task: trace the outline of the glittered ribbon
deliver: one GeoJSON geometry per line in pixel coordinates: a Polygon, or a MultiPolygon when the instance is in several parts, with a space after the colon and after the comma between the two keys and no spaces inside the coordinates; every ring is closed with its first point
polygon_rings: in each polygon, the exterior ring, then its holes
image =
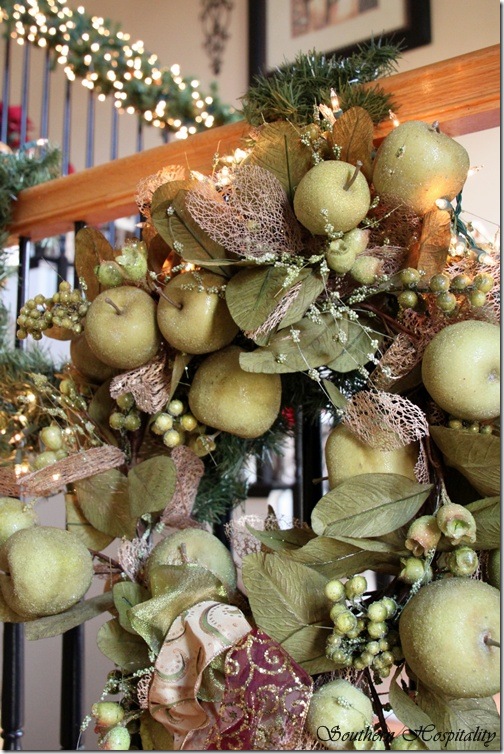
{"type": "Polygon", "coordinates": [[[196,697],[202,681],[203,670],[221,653],[232,646],[250,631],[251,627],[241,611],[236,607],[212,601],[203,601],[186,610],[174,620],[156,660],[154,674],[149,694],[149,710],[151,715],[174,735],[174,749],[201,750],[201,744],[206,738],[207,728],[215,722],[218,710],[213,703],[198,701],[196,697]]]}
{"type": "Polygon", "coordinates": [[[295,750],[303,732],[304,723],[311,697],[313,685],[311,676],[298,665],[282,647],[263,632],[255,629],[242,639],[227,653],[225,665],[226,685],[218,716],[207,737],[205,750],[295,750]]]}

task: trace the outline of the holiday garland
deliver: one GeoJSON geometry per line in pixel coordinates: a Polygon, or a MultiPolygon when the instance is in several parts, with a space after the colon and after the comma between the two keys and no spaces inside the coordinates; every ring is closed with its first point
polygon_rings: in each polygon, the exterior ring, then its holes
{"type": "Polygon", "coordinates": [[[182,76],[178,64],[168,69],[161,66],[157,56],[146,51],[141,42],[130,43],[130,35],[122,31],[120,24],[86,13],[83,8],[73,11],[67,6],[65,0],[42,0],[26,4],[9,1],[2,3],[0,19],[5,25],[5,34],[21,42],[36,45],[49,51],[52,66],[62,65],[69,80],[81,79],[83,85],[97,93],[100,97],[113,96],[117,107],[122,111],[139,114],[145,122],[184,138],[188,135],[207,128],[236,120],[238,116],[233,108],[222,103],[214,83],[209,94],[202,93],[197,79],[182,76]]]}
{"type": "MultiPolygon", "coordinates": [[[[340,98],[338,68],[313,53],[294,62],[302,91],[308,70],[323,64],[326,80],[305,98],[299,90],[285,106],[285,79],[257,80],[244,102],[254,112],[270,109],[266,123],[253,125],[243,151],[217,158],[209,178],[172,165],[141,183],[136,201],[144,218],[143,237],[114,250],[97,230],[85,227],[76,237],[77,291],[64,282],[52,297],[34,296],[18,313],[18,338],[70,337],[72,359],[54,384],[41,374],[31,377],[47,422],[24,457],[31,470],[1,480],[11,496],[4,511],[21,516],[20,532],[5,531],[0,610],[5,621],[24,621],[30,639],[58,634],[106,610],[112,615],[98,632],[98,647],[115,666],[82,729],[93,720],[102,750],[260,750],[453,748],[455,742],[499,749],[499,720],[493,697],[499,690],[499,623],[498,560],[500,556],[499,337],[498,255],[494,246],[463,221],[462,192],[470,163],[465,149],[434,125],[413,121],[400,124],[378,147],[372,138],[378,88],[369,112],[356,93],[340,98]],[[307,520],[283,528],[270,509],[265,517],[236,517],[226,526],[233,554],[203,526],[246,496],[245,458],[281,452],[281,440],[296,430],[300,410],[307,417],[332,419],[325,447],[327,489],[307,520]],[[36,497],[64,489],[68,532],[34,523],[36,497]],[[47,562],[66,562],[64,586],[55,597],[47,562]],[[106,576],[112,589],[82,602],[94,574],[106,576]],[[315,96],[317,104],[294,121],[292,111],[315,96]],[[405,728],[396,736],[387,719],[390,709],[405,728]],[[102,550],[117,538],[117,556],[111,560],[102,550]],[[484,388],[473,381],[479,364],[484,388]]],[[[382,100],[382,118],[391,102],[382,100]]]]}

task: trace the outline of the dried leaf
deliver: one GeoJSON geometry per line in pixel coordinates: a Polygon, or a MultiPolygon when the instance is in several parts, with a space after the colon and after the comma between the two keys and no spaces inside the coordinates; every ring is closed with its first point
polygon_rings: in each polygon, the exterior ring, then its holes
{"type": "Polygon", "coordinates": [[[501,524],[500,496],[495,496],[482,499],[469,504],[466,507],[473,515],[476,522],[476,541],[473,546],[478,549],[492,549],[500,547],[501,537],[501,524]]]}
{"type": "Polygon", "coordinates": [[[86,518],[98,530],[115,537],[121,537],[125,536],[130,539],[136,535],[136,518],[131,517],[129,508],[128,489],[127,477],[116,469],[112,469],[78,481],[74,485],[78,502],[86,518]]]}
{"type": "Polygon", "coordinates": [[[75,237],[75,267],[77,276],[85,281],[86,287],[86,298],[91,301],[104,289],[99,283],[94,270],[101,262],[115,259],[116,254],[114,250],[103,234],[94,228],[90,227],[85,227],[78,231],[75,237]]]}
{"type": "MultiPolygon", "coordinates": [[[[397,679],[400,671],[398,668],[390,685],[389,692],[389,700],[393,711],[396,717],[408,728],[410,733],[406,733],[407,737],[411,734],[412,741],[417,731],[426,729],[432,732],[432,739],[437,732],[430,718],[399,685],[397,679]]],[[[430,739],[423,741],[429,750],[436,750],[438,746],[436,741],[430,739]]]]}
{"type": "Polygon", "coordinates": [[[246,528],[264,545],[273,551],[293,550],[301,547],[316,536],[310,529],[297,527],[289,529],[261,530],[253,528],[250,524],[246,524],[246,528]]]}
{"type": "Polygon", "coordinates": [[[491,435],[472,434],[466,431],[439,426],[430,426],[430,434],[436,444],[443,454],[446,463],[459,471],[481,495],[491,496],[500,494],[500,441],[498,437],[491,435]]]}
{"type": "Polygon", "coordinates": [[[418,511],[430,493],[432,486],[419,484],[401,475],[387,473],[363,474],[346,479],[331,490],[319,501],[313,510],[311,520],[313,529],[317,534],[326,536],[375,537],[391,532],[408,522],[418,511]]]}
{"type": "Polygon", "coordinates": [[[289,558],[305,565],[328,578],[342,578],[371,569],[381,572],[394,574],[398,572],[399,568],[398,554],[394,552],[372,552],[361,549],[351,544],[328,537],[319,536],[309,542],[302,548],[288,552],[289,558]]]}
{"type": "Polygon", "coordinates": [[[423,271],[428,279],[433,275],[440,273],[445,269],[451,235],[451,216],[449,212],[437,209],[427,213],[424,217],[419,241],[410,249],[407,265],[423,271]]]}
{"type": "Polygon", "coordinates": [[[172,364],[171,369],[170,387],[169,400],[171,400],[185,372],[185,370],[192,358],[192,354],[181,353],[179,352],[175,354],[172,364]]]}
{"type": "Polygon", "coordinates": [[[312,166],[312,159],[311,150],[302,144],[299,134],[292,125],[284,121],[277,121],[272,123],[268,123],[261,127],[256,138],[253,150],[244,163],[248,165],[257,165],[267,170],[277,177],[290,199],[292,200],[295,189],[304,175],[312,166]]]}
{"type": "Polygon", "coordinates": [[[35,640],[57,636],[97,616],[113,607],[113,600],[111,592],[106,592],[79,603],[78,603],[66,611],[55,615],[46,616],[27,623],[25,629],[27,640],[35,640]]]}
{"type": "Polygon", "coordinates": [[[333,144],[341,148],[339,159],[348,163],[356,165],[358,161],[362,162],[362,171],[369,182],[372,175],[372,162],[371,157],[373,149],[374,127],[373,122],[367,110],[357,106],[349,109],[334,121],[332,132],[333,144]]]}
{"type": "Polygon", "coordinates": [[[329,397],[332,403],[336,408],[345,409],[348,403],[348,398],[329,380],[323,380],[322,382],[325,390],[329,397]]]}
{"type": "Polygon", "coordinates": [[[84,515],[78,503],[77,496],[71,493],[65,493],[66,528],[78,537],[87,548],[97,551],[102,551],[113,541],[114,537],[99,531],[93,527],[84,515]]]}
{"type": "Polygon", "coordinates": [[[122,670],[128,673],[145,668],[148,668],[150,664],[148,651],[148,647],[142,638],[129,632],[122,628],[117,619],[114,619],[102,625],[99,630],[97,636],[97,646],[104,655],[122,670]]]}
{"type": "Polygon", "coordinates": [[[128,475],[128,494],[130,514],[136,518],[150,512],[161,511],[165,508],[172,497],[175,489],[176,479],[176,468],[172,459],[165,455],[157,455],[143,461],[132,468],[128,475]]]}
{"type": "Polygon", "coordinates": [[[325,577],[283,555],[262,553],[247,555],[243,562],[243,581],[247,592],[255,623],[272,638],[282,644],[288,640],[289,654],[305,668],[305,663],[323,664],[326,671],[330,669],[326,659],[324,663],[325,645],[328,633],[327,629],[331,624],[328,613],[328,604],[324,593],[325,577]]]}
{"type": "MultiPolygon", "coordinates": [[[[495,702],[491,697],[485,698],[466,698],[454,699],[434,692],[419,684],[416,700],[419,706],[430,718],[434,724],[440,736],[436,743],[436,751],[440,748],[457,751],[464,750],[500,750],[500,719],[495,702]]],[[[422,741],[432,735],[430,731],[426,731],[422,737],[422,741]]]]}

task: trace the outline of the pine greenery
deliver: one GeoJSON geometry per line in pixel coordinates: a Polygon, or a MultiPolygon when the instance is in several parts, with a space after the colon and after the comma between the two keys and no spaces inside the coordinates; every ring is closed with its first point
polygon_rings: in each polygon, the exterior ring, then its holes
{"type": "Polygon", "coordinates": [[[283,119],[299,126],[313,122],[314,108],[320,104],[331,105],[331,89],[336,90],[342,110],[358,105],[367,109],[375,124],[389,117],[389,110],[394,109],[393,98],[378,85],[364,89],[361,85],[393,73],[400,55],[401,45],[380,40],[359,46],[358,51],[346,57],[329,56],[315,51],[300,53],[292,63],[286,63],[268,75],[256,75],[246,95],[242,97],[242,112],[248,122],[257,126],[263,123],[283,119]]]}

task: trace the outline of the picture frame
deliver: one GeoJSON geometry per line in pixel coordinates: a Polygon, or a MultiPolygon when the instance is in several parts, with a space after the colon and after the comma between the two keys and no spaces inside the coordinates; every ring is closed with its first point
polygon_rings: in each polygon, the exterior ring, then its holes
{"type": "Polygon", "coordinates": [[[266,74],[284,63],[294,59],[299,52],[315,49],[328,55],[346,56],[357,50],[359,45],[381,37],[401,44],[404,51],[427,44],[431,41],[431,23],[430,0],[367,0],[363,6],[363,0],[325,0],[326,14],[331,10],[333,20],[325,24],[320,22],[320,7],[322,0],[248,0],[249,32],[249,82],[258,73],[266,74]],[[298,12],[297,27],[294,11],[301,6],[305,7],[305,15],[312,13],[312,23],[307,23],[300,29],[298,12]],[[334,20],[334,12],[338,2],[346,3],[347,14],[341,14],[341,20],[334,20]],[[345,44],[337,45],[337,38],[345,38],[345,44]],[[315,14],[316,4],[319,4],[318,19],[315,14]],[[353,2],[353,16],[348,2],[353,2]]]}

